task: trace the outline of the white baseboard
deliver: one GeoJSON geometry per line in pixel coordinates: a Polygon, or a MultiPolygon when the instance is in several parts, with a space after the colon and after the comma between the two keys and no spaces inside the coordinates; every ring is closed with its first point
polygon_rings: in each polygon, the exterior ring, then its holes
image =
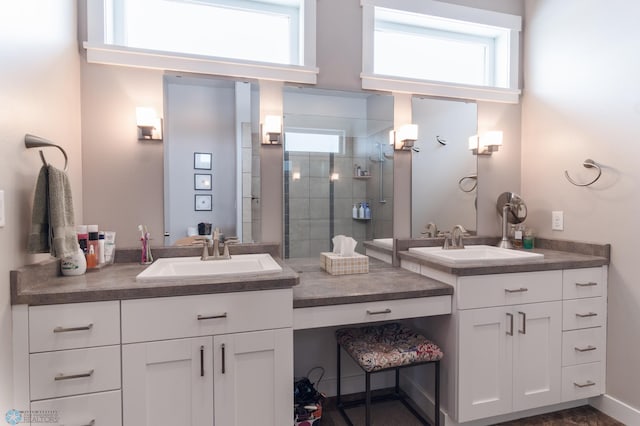
{"type": "Polygon", "coordinates": [[[640,410],[629,405],[609,395],[606,394],[589,400],[590,405],[607,415],[627,425],[640,425],[640,410]]]}

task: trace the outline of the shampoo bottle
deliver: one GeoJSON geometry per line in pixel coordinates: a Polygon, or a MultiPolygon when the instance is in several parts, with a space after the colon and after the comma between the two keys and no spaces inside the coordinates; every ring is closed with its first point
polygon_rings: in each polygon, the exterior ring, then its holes
{"type": "Polygon", "coordinates": [[[368,204],[369,203],[365,203],[365,219],[371,219],[371,210],[368,204]]]}
{"type": "Polygon", "coordinates": [[[360,203],[360,205],[358,213],[358,217],[362,219],[365,218],[365,214],[364,203],[360,203]]]}
{"type": "Polygon", "coordinates": [[[358,209],[357,204],[354,204],[352,210],[352,218],[358,218],[358,209]]]}

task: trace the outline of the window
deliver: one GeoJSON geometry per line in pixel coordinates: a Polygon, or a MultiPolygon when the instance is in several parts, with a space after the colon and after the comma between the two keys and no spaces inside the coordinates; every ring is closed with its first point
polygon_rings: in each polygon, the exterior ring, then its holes
{"type": "Polygon", "coordinates": [[[91,62],[138,66],[168,70],[307,83],[315,83],[317,71],[315,67],[315,0],[90,0],[87,7],[89,36],[85,46],[88,50],[87,59],[91,62]]]}
{"type": "Polygon", "coordinates": [[[363,88],[396,91],[406,91],[418,94],[510,102],[518,102],[518,52],[521,17],[438,2],[419,2],[372,0],[365,0],[363,14],[363,88]],[[387,6],[393,4],[393,8],[378,6],[378,2],[387,6]]]}
{"type": "Polygon", "coordinates": [[[289,152],[301,152],[324,153],[333,153],[337,154],[341,152],[342,142],[343,138],[338,132],[324,131],[318,130],[316,131],[306,130],[285,131],[285,150],[289,152]]]}

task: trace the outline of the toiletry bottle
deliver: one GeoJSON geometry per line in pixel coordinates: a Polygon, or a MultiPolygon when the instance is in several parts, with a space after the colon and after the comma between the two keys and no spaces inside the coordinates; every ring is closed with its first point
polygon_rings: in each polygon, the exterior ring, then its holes
{"type": "Polygon", "coordinates": [[[533,249],[534,247],[534,234],[533,229],[528,228],[527,230],[526,228],[523,238],[523,248],[526,249],[533,249]]]}
{"type": "Polygon", "coordinates": [[[523,244],[523,240],[524,226],[522,225],[516,225],[514,232],[514,237],[513,244],[514,248],[522,248],[523,244]]]}
{"type": "Polygon", "coordinates": [[[105,262],[105,233],[101,231],[100,233],[99,231],[98,248],[98,263],[100,264],[104,264],[105,262]]]}
{"type": "Polygon", "coordinates": [[[358,209],[357,204],[354,204],[352,210],[352,217],[354,218],[358,218],[358,209]]]}
{"type": "Polygon", "coordinates": [[[97,260],[96,255],[94,250],[94,246],[90,245],[89,248],[89,252],[87,255],[86,259],[86,263],[87,269],[91,269],[96,267],[97,265],[97,260]]]}
{"type": "Polygon", "coordinates": [[[82,249],[80,247],[74,255],[62,258],[61,261],[61,271],[62,275],[67,276],[76,276],[84,274],[86,271],[87,267],[85,255],[82,249]]]}
{"type": "Polygon", "coordinates": [[[360,205],[358,213],[358,217],[362,219],[366,218],[365,217],[365,214],[364,203],[360,203],[360,205]]]}
{"type": "Polygon", "coordinates": [[[88,233],[88,244],[89,248],[92,247],[97,259],[99,255],[99,236],[98,225],[87,225],[88,233]]]}
{"type": "Polygon", "coordinates": [[[365,219],[371,219],[371,210],[368,203],[365,203],[365,219]]]}
{"type": "Polygon", "coordinates": [[[76,228],[77,236],[79,245],[85,256],[88,252],[88,233],[87,226],[85,225],[78,225],[76,228]]]}

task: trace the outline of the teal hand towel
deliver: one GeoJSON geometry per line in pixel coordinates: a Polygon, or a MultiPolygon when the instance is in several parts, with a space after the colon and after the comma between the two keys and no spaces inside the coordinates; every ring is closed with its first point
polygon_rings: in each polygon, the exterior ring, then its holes
{"type": "Polygon", "coordinates": [[[50,165],[41,169],[36,185],[32,218],[32,230],[29,240],[29,251],[37,253],[49,251],[52,256],[60,258],[66,257],[76,254],[79,248],[74,221],[73,201],[70,182],[66,173],[50,165]]]}

